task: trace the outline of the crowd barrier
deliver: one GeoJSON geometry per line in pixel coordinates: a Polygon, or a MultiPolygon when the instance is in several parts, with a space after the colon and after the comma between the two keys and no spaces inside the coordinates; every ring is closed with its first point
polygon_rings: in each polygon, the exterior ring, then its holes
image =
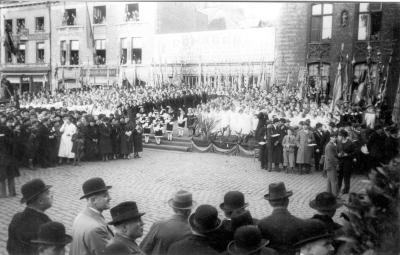
{"type": "Polygon", "coordinates": [[[234,143],[222,142],[222,143],[216,140],[208,140],[210,141],[202,140],[197,140],[193,138],[192,137],[191,143],[192,141],[192,150],[195,152],[200,152],[204,153],[206,152],[217,153],[226,155],[239,156],[250,157],[254,157],[256,152],[255,151],[255,147],[253,146],[249,146],[242,144],[238,142],[234,143]]]}

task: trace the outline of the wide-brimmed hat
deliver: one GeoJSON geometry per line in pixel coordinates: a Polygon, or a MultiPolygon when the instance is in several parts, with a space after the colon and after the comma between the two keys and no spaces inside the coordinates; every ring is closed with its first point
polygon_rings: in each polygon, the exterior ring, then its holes
{"type": "Polygon", "coordinates": [[[173,198],[171,198],[168,202],[169,206],[176,209],[190,209],[194,207],[196,203],[194,200],[193,202],[192,193],[189,192],[184,190],[181,190],[176,193],[175,193],[173,198]]]}
{"type": "Polygon", "coordinates": [[[284,183],[282,182],[279,182],[275,183],[271,183],[269,186],[269,193],[263,196],[267,200],[277,200],[289,197],[293,195],[293,192],[291,191],[287,191],[284,183]]]}
{"type": "Polygon", "coordinates": [[[242,192],[238,191],[228,191],[224,196],[224,202],[220,204],[220,208],[224,211],[231,211],[244,208],[248,206],[248,203],[245,203],[244,195],[242,192]]]}
{"type": "Polygon", "coordinates": [[[218,213],[215,207],[205,204],[199,206],[194,213],[189,216],[189,223],[192,229],[197,232],[201,234],[212,232],[220,228],[222,224],[222,222],[218,217],[218,213]]]}
{"type": "Polygon", "coordinates": [[[49,222],[40,226],[38,234],[38,238],[35,240],[31,240],[31,243],[41,244],[54,245],[65,245],[71,242],[72,240],[72,236],[66,234],[66,232],[65,228],[63,224],[58,222],[49,222]]]}
{"type": "Polygon", "coordinates": [[[303,225],[302,228],[299,232],[298,236],[298,240],[294,245],[294,247],[298,247],[299,248],[303,246],[308,243],[327,238],[332,238],[333,236],[332,234],[328,232],[326,227],[324,223],[323,223],[318,220],[306,220],[303,225]]]}
{"type": "Polygon", "coordinates": [[[30,181],[21,186],[21,192],[23,196],[20,202],[23,203],[27,203],[33,200],[41,194],[46,191],[53,186],[49,185],[46,185],[41,179],[34,179],[30,181]]]}
{"type": "Polygon", "coordinates": [[[318,194],[317,194],[315,199],[311,200],[309,204],[311,208],[312,208],[319,211],[324,211],[335,210],[343,205],[343,203],[336,198],[332,193],[326,192],[322,192],[318,194]]]}
{"type": "Polygon", "coordinates": [[[88,180],[83,183],[82,188],[84,194],[80,199],[86,198],[99,193],[104,192],[112,188],[112,186],[106,186],[106,185],[103,179],[98,177],[96,177],[88,180]]]}
{"type": "Polygon", "coordinates": [[[260,230],[255,226],[249,225],[247,226],[242,226],[236,230],[234,236],[234,240],[229,243],[227,247],[229,254],[235,255],[239,255],[252,254],[266,246],[270,242],[264,239],[263,240],[260,230]]]}
{"type": "Polygon", "coordinates": [[[113,225],[117,225],[123,222],[129,221],[130,220],[137,219],[144,215],[146,213],[140,212],[139,213],[136,202],[130,201],[126,201],[128,202],[123,202],[112,208],[111,207],[110,214],[111,212],[112,221],[107,224],[113,225]]]}

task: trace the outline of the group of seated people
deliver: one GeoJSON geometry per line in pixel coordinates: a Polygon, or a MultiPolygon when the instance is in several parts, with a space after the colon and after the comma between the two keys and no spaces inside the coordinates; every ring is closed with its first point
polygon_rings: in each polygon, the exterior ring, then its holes
{"type": "Polygon", "coordinates": [[[299,254],[310,255],[344,254],[348,243],[335,239],[344,235],[343,226],[332,219],[337,211],[344,203],[329,192],[322,192],[309,202],[310,207],[315,210],[315,215],[308,219],[297,217],[288,210],[289,200],[293,194],[292,190],[287,190],[283,182],[270,183],[268,193],[263,196],[272,208],[272,213],[261,219],[254,219],[248,209],[249,204],[241,191],[230,191],[225,194],[222,203],[218,206],[207,204],[197,205],[190,191],[179,190],[169,199],[168,204],[173,212],[170,218],[153,223],[148,233],[143,233],[143,220],[146,216],[135,201],[123,201],[110,209],[111,192],[112,186],[106,184],[102,178],[96,177],[88,180],[82,184],[83,193],[81,198],[86,200],[87,206],[76,217],[72,225],[71,235],[67,234],[64,225],[49,217],[44,213],[53,205],[53,197],[50,190],[53,186],[45,184],[42,179],[34,179],[22,185],[21,192],[23,197],[21,201],[26,204],[25,210],[16,214],[9,225],[7,247],[10,255],[33,254],[59,255],[65,253],[65,247],[69,244],[70,255],[92,254],[121,255],[141,254],[150,255],[168,254],[172,255],[253,254],[299,254]],[[107,223],[102,215],[109,208],[112,220],[107,223]],[[223,212],[224,219],[220,219],[218,209],[223,212]],[[138,239],[143,237],[139,244],[138,239]]]}

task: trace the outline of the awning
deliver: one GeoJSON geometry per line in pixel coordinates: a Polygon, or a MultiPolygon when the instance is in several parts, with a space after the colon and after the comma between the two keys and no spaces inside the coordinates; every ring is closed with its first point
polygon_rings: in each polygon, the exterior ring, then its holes
{"type": "Polygon", "coordinates": [[[19,84],[20,82],[20,77],[6,77],[7,80],[11,83],[15,83],[19,84]]]}

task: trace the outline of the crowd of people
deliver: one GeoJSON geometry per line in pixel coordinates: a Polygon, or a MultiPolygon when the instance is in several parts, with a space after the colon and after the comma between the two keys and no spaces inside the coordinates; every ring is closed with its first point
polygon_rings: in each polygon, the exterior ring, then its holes
{"type": "Polygon", "coordinates": [[[147,234],[143,237],[143,228],[144,224],[142,219],[145,215],[134,201],[123,201],[110,209],[111,192],[112,186],[106,185],[103,179],[96,177],[88,180],[82,184],[83,193],[80,199],[86,199],[87,205],[76,217],[72,225],[72,234],[68,235],[63,224],[49,218],[45,213],[53,205],[52,186],[46,184],[40,179],[31,180],[20,187],[23,197],[21,202],[26,204],[25,211],[15,214],[9,225],[7,249],[10,255],[32,254],[60,255],[65,253],[65,246],[69,244],[69,255],[93,254],[120,255],[140,254],[145,255],[159,255],[163,254],[176,255],[196,255],[229,254],[233,255],[254,254],[262,255],[288,254],[320,255],[335,254],[346,254],[346,242],[335,240],[344,233],[342,225],[333,220],[336,210],[343,205],[343,201],[338,200],[333,194],[326,192],[319,193],[309,204],[316,214],[310,219],[300,218],[294,215],[288,210],[289,198],[293,195],[293,191],[287,190],[283,182],[270,183],[268,193],[264,197],[273,209],[272,213],[261,219],[253,218],[243,193],[239,191],[230,191],[225,194],[222,203],[218,206],[226,218],[220,220],[216,205],[202,204],[198,206],[189,191],[181,190],[175,193],[168,202],[173,212],[170,218],[153,223],[147,234]],[[112,218],[111,222],[106,222],[102,214],[109,209],[112,218]],[[142,241],[137,243],[142,236],[142,241]]]}

